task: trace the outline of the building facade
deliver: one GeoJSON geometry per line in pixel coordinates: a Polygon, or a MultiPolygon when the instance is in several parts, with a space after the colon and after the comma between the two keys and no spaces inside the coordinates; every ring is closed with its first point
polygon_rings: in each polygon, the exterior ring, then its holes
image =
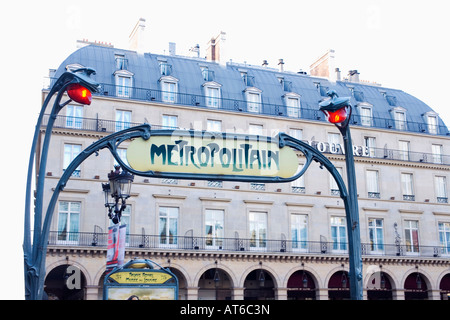
{"type": "MultiPolygon", "coordinates": [[[[327,156],[346,180],[346,170],[341,137],[335,126],[326,122],[318,106],[331,88],[341,96],[350,96],[353,108],[351,123],[358,186],[365,299],[447,299],[450,292],[450,209],[448,202],[448,189],[450,178],[450,133],[436,112],[416,98],[402,91],[360,81],[356,70],[351,71],[348,78],[342,80],[338,69],[330,69],[333,51],[323,58],[326,68],[314,64],[314,75],[286,71],[282,69],[213,60],[220,53],[208,54],[209,59],[179,56],[172,50],[168,56],[120,49],[107,45],[90,44],[75,51],[52,74],[53,81],[67,70],[88,66],[96,70],[95,80],[101,84],[100,92],[94,95],[90,107],[69,103],[58,116],[53,130],[45,184],[46,204],[64,170],[76,155],[97,140],[117,131],[147,122],[154,128],[178,128],[259,135],[274,137],[281,131],[308,143],[327,156]]],[[[348,299],[349,295],[347,231],[344,206],[337,187],[330,174],[313,163],[301,178],[291,183],[263,183],[145,178],[136,175],[122,220],[127,226],[126,260],[138,257],[152,260],[174,272],[180,281],[179,299],[348,299]]],[[[102,186],[116,162],[109,152],[104,150],[81,164],[59,197],[52,222],[47,255],[45,289],[50,299],[101,299],[106,263],[107,230],[111,224],[104,204],[102,186]],[[65,282],[69,265],[78,268],[81,276],[80,287],[69,289],[65,282]]],[[[118,150],[125,161],[128,141],[118,150]]],[[[218,37],[212,46],[207,50],[220,50],[218,37]]],[[[304,164],[304,157],[298,153],[299,166],[304,164]]],[[[49,92],[44,88],[43,97],[49,92]]]]}

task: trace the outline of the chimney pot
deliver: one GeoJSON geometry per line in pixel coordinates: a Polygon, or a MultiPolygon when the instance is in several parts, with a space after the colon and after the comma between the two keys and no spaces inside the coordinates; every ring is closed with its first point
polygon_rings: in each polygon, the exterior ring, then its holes
{"type": "Polygon", "coordinates": [[[284,70],[284,63],[283,59],[279,59],[279,63],[278,64],[280,67],[280,72],[283,72],[284,70]]]}

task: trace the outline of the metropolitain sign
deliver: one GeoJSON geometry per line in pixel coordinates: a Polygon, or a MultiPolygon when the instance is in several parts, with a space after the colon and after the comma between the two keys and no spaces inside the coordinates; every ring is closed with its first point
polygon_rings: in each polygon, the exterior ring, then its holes
{"type": "Polygon", "coordinates": [[[134,139],[129,145],[127,151],[127,163],[134,173],[145,176],[196,179],[255,181],[274,181],[292,180],[298,170],[298,158],[295,150],[287,146],[281,147],[278,138],[238,134],[222,133],[215,133],[203,131],[179,130],[152,130],[150,138],[146,140],[142,138],[134,139]]]}

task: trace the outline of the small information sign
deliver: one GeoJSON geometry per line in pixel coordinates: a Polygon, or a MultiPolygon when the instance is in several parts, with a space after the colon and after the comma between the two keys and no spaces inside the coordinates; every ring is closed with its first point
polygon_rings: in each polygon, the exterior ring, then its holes
{"type": "Polygon", "coordinates": [[[135,260],[130,261],[122,267],[115,269],[105,277],[104,286],[104,300],[177,300],[178,296],[178,279],[170,270],[162,268],[158,269],[153,268],[155,263],[149,260],[135,260]]]}

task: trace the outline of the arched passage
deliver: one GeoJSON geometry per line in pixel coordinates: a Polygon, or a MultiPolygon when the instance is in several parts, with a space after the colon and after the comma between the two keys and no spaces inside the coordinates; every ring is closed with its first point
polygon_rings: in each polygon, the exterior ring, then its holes
{"type": "Polygon", "coordinates": [[[186,278],[182,272],[176,268],[172,267],[166,267],[166,269],[168,269],[173,273],[174,273],[178,280],[178,287],[179,285],[178,292],[178,299],[181,300],[186,300],[187,298],[187,287],[188,287],[186,278]]]}
{"type": "Polygon", "coordinates": [[[250,272],[245,279],[244,284],[244,300],[271,300],[275,299],[275,282],[271,274],[267,271],[261,268],[260,269],[256,269],[250,272]]]}
{"type": "Polygon", "coordinates": [[[441,280],[439,286],[441,297],[442,300],[450,300],[450,273],[447,273],[441,280]]]}
{"type": "Polygon", "coordinates": [[[378,271],[371,275],[372,276],[368,279],[367,288],[367,300],[393,300],[392,285],[393,281],[387,273],[382,271],[378,271]]]}
{"type": "Polygon", "coordinates": [[[233,284],[231,278],[226,271],[219,268],[212,268],[205,271],[201,276],[198,283],[199,290],[198,293],[198,300],[232,300],[232,292],[233,284]]]}
{"type": "Polygon", "coordinates": [[[350,299],[349,280],[348,271],[336,271],[330,278],[328,284],[328,296],[330,300],[346,300],[350,299]]]}
{"type": "Polygon", "coordinates": [[[86,278],[82,271],[77,267],[69,264],[61,265],[54,268],[47,274],[44,285],[44,290],[49,300],[84,300],[85,298],[86,278]]]}
{"type": "Polygon", "coordinates": [[[428,300],[428,288],[426,278],[424,275],[418,272],[413,272],[406,278],[404,284],[405,296],[405,300],[428,300]]]}
{"type": "Polygon", "coordinates": [[[287,286],[288,291],[287,296],[288,300],[316,300],[316,289],[315,282],[313,278],[312,274],[307,271],[303,270],[298,270],[291,275],[288,281],[287,286]]]}

